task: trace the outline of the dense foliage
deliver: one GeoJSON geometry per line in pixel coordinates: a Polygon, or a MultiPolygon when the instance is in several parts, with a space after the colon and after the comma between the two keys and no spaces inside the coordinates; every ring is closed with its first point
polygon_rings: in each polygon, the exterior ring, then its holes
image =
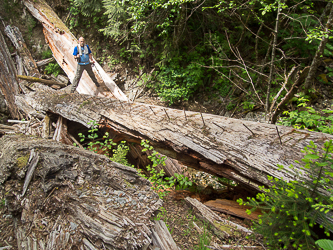
{"type": "MultiPolygon", "coordinates": [[[[330,1],[266,0],[235,1],[217,0],[157,0],[153,1],[131,0],[70,0],[72,17],[70,22],[74,28],[81,20],[88,28],[93,22],[104,35],[112,38],[127,46],[120,53],[125,60],[132,60],[134,54],[137,57],[153,63],[156,68],[154,78],[147,86],[155,89],[159,96],[171,104],[181,100],[187,100],[199,93],[211,93],[213,97],[232,97],[230,89],[245,93],[244,101],[250,101],[261,106],[265,106],[265,98],[269,106],[294,65],[301,69],[305,66],[309,65],[318,48],[319,44],[325,36],[328,40],[325,46],[324,56],[332,56],[333,45],[332,41],[331,28],[327,29],[326,22],[332,7],[330,1]]],[[[289,81],[286,86],[288,89],[293,82],[289,81]]],[[[281,91],[280,100],[286,91],[281,91]]]]}

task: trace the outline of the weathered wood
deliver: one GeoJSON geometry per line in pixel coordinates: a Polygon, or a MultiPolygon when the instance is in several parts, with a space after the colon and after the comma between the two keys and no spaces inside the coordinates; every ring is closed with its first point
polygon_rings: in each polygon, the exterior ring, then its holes
{"type": "Polygon", "coordinates": [[[298,130],[288,127],[278,126],[282,144],[276,131],[276,125],[245,121],[208,114],[202,114],[207,126],[203,127],[200,113],[187,111],[187,120],[182,110],[166,109],[170,117],[170,121],[165,115],[164,108],[140,103],[131,104],[110,99],[98,97],[93,98],[81,95],[67,94],[61,95],[36,92],[32,94],[16,97],[18,106],[24,108],[25,106],[36,107],[36,113],[52,112],[72,121],[77,122],[87,127],[89,121],[94,120],[102,124],[102,128],[119,139],[140,144],[142,139],[148,139],[157,151],[174,159],[187,166],[219,176],[228,178],[251,190],[259,190],[257,186],[270,184],[267,175],[292,181],[295,175],[292,170],[287,167],[292,163],[297,170],[302,166],[294,160],[301,161],[303,155],[300,151],[312,140],[320,149],[326,140],[333,139],[332,135],[315,132],[298,130]],[[284,169],[279,169],[278,164],[285,165],[284,169]],[[244,125],[248,127],[255,135],[250,132],[244,125]],[[157,115],[152,114],[151,107],[157,115]]]}
{"type": "Polygon", "coordinates": [[[51,123],[50,125],[50,120],[49,116],[46,115],[44,119],[43,120],[42,136],[42,138],[46,139],[49,138],[50,134],[50,129],[51,123]]]}
{"type": "MultiPolygon", "coordinates": [[[[77,45],[77,40],[48,4],[43,0],[24,0],[23,2],[28,9],[35,18],[40,21],[43,26],[44,34],[55,59],[62,68],[69,78],[72,83],[75,75],[77,64],[72,54],[75,46],[77,45]]],[[[100,65],[96,61],[93,70],[98,81],[104,83],[105,85],[111,92],[96,92],[96,87],[86,72],[83,74],[77,89],[78,92],[83,94],[96,95],[110,97],[114,96],[116,98],[120,100],[127,101],[127,98],[115,83],[106,73],[100,65]]]]}
{"type": "Polygon", "coordinates": [[[66,87],[67,85],[59,81],[52,80],[48,80],[35,77],[27,76],[17,75],[18,78],[31,82],[39,82],[45,84],[49,86],[55,85],[59,85],[61,87],[66,87]]]}
{"type": "Polygon", "coordinates": [[[220,217],[210,209],[199,201],[198,200],[187,197],[186,199],[185,197],[185,202],[189,204],[194,210],[195,215],[200,218],[209,224],[212,228],[215,234],[221,238],[230,237],[228,236],[238,233],[252,234],[252,231],[233,222],[223,219],[220,217]]]}
{"type": "Polygon", "coordinates": [[[259,215],[263,214],[259,211],[256,211],[252,212],[249,216],[246,212],[246,210],[251,208],[252,207],[245,206],[241,206],[235,201],[223,199],[218,199],[216,200],[211,200],[203,204],[207,206],[207,207],[214,211],[217,211],[242,218],[252,220],[257,220],[259,215]]]}
{"type": "Polygon", "coordinates": [[[179,249],[173,239],[170,233],[163,220],[158,220],[160,221],[155,221],[155,224],[153,229],[152,230],[152,237],[153,245],[158,247],[163,250],[175,250],[179,249]]]}
{"type": "Polygon", "coordinates": [[[0,88],[2,93],[6,99],[8,108],[12,118],[22,119],[23,118],[19,112],[16,106],[15,101],[15,95],[20,93],[20,88],[16,78],[16,69],[13,61],[1,31],[0,33],[0,88]]]}
{"type": "Polygon", "coordinates": [[[5,31],[6,34],[10,39],[14,46],[17,50],[18,51],[20,56],[23,60],[23,65],[26,72],[29,76],[39,77],[40,73],[39,73],[37,65],[26,45],[26,44],[20,31],[17,27],[13,26],[7,25],[4,31],[5,31]]]}
{"type": "Polygon", "coordinates": [[[80,249],[85,246],[101,249],[98,245],[102,242],[106,249],[140,249],[152,241],[151,234],[153,223],[150,219],[154,212],[162,206],[162,201],[150,188],[150,183],[138,175],[136,170],[111,161],[107,157],[85,150],[44,139],[28,136],[3,136],[0,140],[0,185],[9,191],[5,194],[7,213],[11,213],[14,218],[18,249],[33,249],[34,245],[44,249],[71,249],[73,245],[80,249]],[[38,151],[40,160],[32,178],[29,185],[29,191],[21,198],[22,186],[16,183],[22,183],[28,171],[26,164],[32,149],[38,151]]]}
{"type": "Polygon", "coordinates": [[[3,125],[5,124],[0,124],[0,129],[15,130],[17,130],[17,128],[13,126],[3,125]]]}
{"type": "Polygon", "coordinates": [[[37,151],[36,153],[33,148],[31,151],[29,160],[27,166],[26,165],[27,170],[25,179],[21,196],[23,197],[24,196],[26,192],[33,175],[34,172],[39,160],[39,156],[37,151]]]}
{"type": "Polygon", "coordinates": [[[44,66],[50,63],[50,62],[54,62],[55,60],[53,57],[51,58],[46,59],[36,62],[36,63],[38,67],[44,66]]]}

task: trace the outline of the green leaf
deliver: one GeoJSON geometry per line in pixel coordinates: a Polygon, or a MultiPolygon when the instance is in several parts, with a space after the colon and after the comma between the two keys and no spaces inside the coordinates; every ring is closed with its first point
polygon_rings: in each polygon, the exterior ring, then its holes
{"type": "Polygon", "coordinates": [[[306,159],[316,159],[321,158],[317,155],[312,154],[308,154],[303,157],[306,159]]]}
{"type": "Polygon", "coordinates": [[[333,248],[333,242],[332,240],[324,239],[320,239],[322,240],[317,240],[315,243],[325,250],[332,250],[333,248]]]}

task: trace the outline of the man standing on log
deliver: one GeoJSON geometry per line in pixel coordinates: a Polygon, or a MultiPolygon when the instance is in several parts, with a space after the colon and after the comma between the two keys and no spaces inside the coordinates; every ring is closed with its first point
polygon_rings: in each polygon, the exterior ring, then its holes
{"type": "Polygon", "coordinates": [[[84,70],[86,70],[90,77],[97,87],[99,87],[100,86],[92,70],[92,65],[95,63],[92,57],[91,51],[89,47],[85,42],[84,38],[80,36],[79,40],[79,44],[74,48],[74,52],[73,53],[74,57],[78,62],[78,64],[74,80],[71,89],[71,93],[74,93],[77,87],[81,77],[84,70]]]}

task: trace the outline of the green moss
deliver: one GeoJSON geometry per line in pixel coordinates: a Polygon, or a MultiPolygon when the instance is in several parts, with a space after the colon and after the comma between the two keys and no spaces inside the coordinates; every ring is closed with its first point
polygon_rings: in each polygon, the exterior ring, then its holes
{"type": "Polygon", "coordinates": [[[91,101],[83,101],[83,102],[79,107],[80,110],[83,106],[91,103],[91,101]]]}
{"type": "Polygon", "coordinates": [[[31,154],[27,154],[27,155],[19,157],[18,159],[17,157],[17,166],[18,168],[22,168],[27,165],[30,155],[31,154]]]}
{"type": "Polygon", "coordinates": [[[221,233],[219,232],[214,232],[219,235],[220,233],[220,236],[224,237],[223,231],[224,232],[225,232],[230,235],[240,235],[240,233],[236,230],[230,226],[229,225],[225,225],[224,223],[216,221],[214,221],[214,225],[217,229],[221,231],[221,233]]]}
{"type": "Polygon", "coordinates": [[[126,187],[133,188],[134,187],[131,183],[124,179],[123,178],[123,182],[128,186],[126,187]]]}

